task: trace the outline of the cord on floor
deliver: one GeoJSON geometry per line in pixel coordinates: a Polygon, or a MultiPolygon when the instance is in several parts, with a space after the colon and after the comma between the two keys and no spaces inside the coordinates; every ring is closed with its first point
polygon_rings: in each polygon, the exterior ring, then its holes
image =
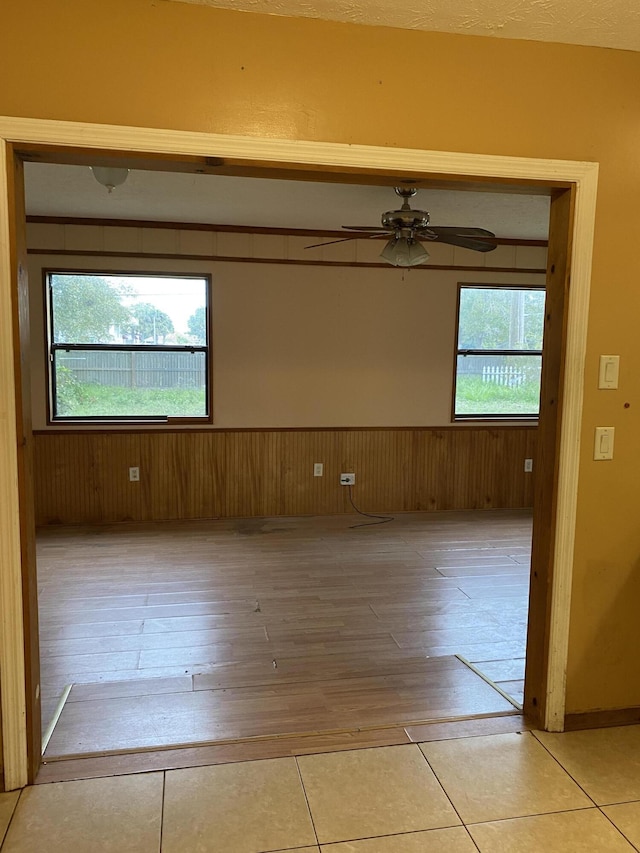
{"type": "Polygon", "coordinates": [[[395,520],[395,517],[377,515],[361,511],[354,503],[352,495],[352,486],[348,484],[348,493],[350,502],[354,510],[361,515],[369,518],[378,519],[377,521],[361,523],[360,524],[350,525],[349,529],[353,529],[387,523],[395,520]]]}

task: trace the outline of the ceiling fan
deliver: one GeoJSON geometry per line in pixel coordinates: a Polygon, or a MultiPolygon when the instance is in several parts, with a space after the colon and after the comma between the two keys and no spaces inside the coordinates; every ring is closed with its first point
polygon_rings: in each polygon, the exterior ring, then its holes
{"type": "Polygon", "coordinates": [[[381,226],[341,226],[347,230],[358,232],[348,237],[311,245],[305,248],[312,248],[356,239],[369,238],[391,235],[380,256],[393,265],[405,267],[415,266],[427,260],[430,256],[422,242],[441,242],[480,252],[493,251],[497,246],[494,233],[485,229],[472,227],[431,226],[429,212],[412,209],[408,200],[417,194],[417,188],[394,187],[395,193],[404,200],[401,209],[384,212],[381,218],[381,226]]]}

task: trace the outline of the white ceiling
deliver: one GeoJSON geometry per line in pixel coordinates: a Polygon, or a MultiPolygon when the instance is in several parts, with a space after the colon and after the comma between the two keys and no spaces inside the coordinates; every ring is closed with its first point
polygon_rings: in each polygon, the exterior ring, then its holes
{"type": "Polygon", "coordinates": [[[308,17],[361,24],[464,34],[607,47],[640,52],[640,4],[635,0],[456,0],[319,0],[207,0],[179,0],[208,6],[294,17],[308,17]]]}
{"type": "MultiPolygon", "coordinates": [[[[338,230],[343,225],[379,225],[381,212],[399,208],[401,201],[389,187],[246,178],[151,171],[131,171],[126,182],[110,193],[95,180],[88,166],[25,163],[27,213],[33,215],[165,221],[324,230],[338,230]]],[[[411,203],[412,207],[430,211],[432,225],[484,227],[504,238],[546,239],[548,232],[549,200],[546,196],[421,189],[411,203]]]]}

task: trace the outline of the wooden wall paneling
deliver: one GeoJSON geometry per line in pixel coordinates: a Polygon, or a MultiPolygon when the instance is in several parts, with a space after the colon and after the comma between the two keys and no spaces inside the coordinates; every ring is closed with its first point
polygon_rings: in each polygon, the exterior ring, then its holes
{"type": "Polygon", "coordinates": [[[412,451],[413,445],[411,432],[403,432],[390,430],[385,433],[383,453],[379,457],[379,467],[376,465],[376,474],[377,492],[372,502],[374,511],[387,511],[395,508],[404,511],[412,511],[415,506],[414,496],[415,486],[415,464],[412,451]],[[392,488],[393,500],[387,500],[387,489],[392,488]]]}
{"type": "Polygon", "coordinates": [[[145,467],[141,459],[140,435],[134,434],[118,434],[116,440],[112,440],[110,435],[102,435],[99,444],[99,454],[94,459],[95,469],[93,479],[96,488],[100,488],[98,484],[102,483],[103,498],[99,512],[115,521],[132,521],[145,518],[143,507],[143,495],[145,467]],[[140,467],[140,482],[130,482],[128,468],[133,466],[140,467]]]}
{"type": "Polygon", "coordinates": [[[352,490],[354,501],[363,511],[383,511],[390,505],[401,506],[399,495],[401,487],[397,462],[392,451],[390,431],[383,431],[374,438],[372,433],[361,432],[357,433],[356,458],[355,465],[356,485],[352,490]]]}
{"type": "Polygon", "coordinates": [[[464,487],[464,473],[469,460],[469,452],[468,447],[469,435],[465,432],[456,438],[454,451],[452,454],[449,438],[447,431],[439,431],[434,434],[436,452],[434,456],[433,464],[430,468],[433,504],[435,510],[455,510],[458,504],[456,497],[464,487]]]}
{"type": "MultiPolygon", "coordinates": [[[[452,487],[447,491],[447,505],[441,508],[448,509],[458,509],[469,492],[468,484],[470,467],[473,463],[471,442],[473,437],[472,432],[464,431],[455,443],[455,448],[451,448],[449,438],[445,432],[442,436],[444,454],[439,460],[440,464],[438,474],[446,478],[447,469],[451,471],[450,483],[452,487]]],[[[475,495],[470,508],[477,508],[475,495]]]]}
{"type": "Polygon", "coordinates": [[[460,472],[464,478],[460,488],[455,497],[456,501],[463,500],[472,501],[474,509],[480,509],[491,508],[492,500],[491,491],[495,474],[495,461],[492,465],[492,438],[489,430],[471,432],[468,437],[468,442],[465,447],[464,472],[460,472]]]}
{"type": "Polygon", "coordinates": [[[293,432],[282,433],[278,442],[278,448],[280,455],[276,463],[278,467],[278,495],[277,500],[281,515],[303,515],[308,513],[308,508],[306,504],[312,495],[312,491],[309,487],[309,478],[312,474],[312,463],[308,463],[309,447],[313,446],[307,434],[293,432]]]}
{"type": "Polygon", "coordinates": [[[278,443],[280,476],[279,487],[280,495],[279,499],[280,515],[301,515],[328,514],[338,511],[335,500],[335,485],[338,475],[335,471],[335,433],[315,431],[286,431],[280,433],[278,443]],[[313,466],[317,461],[324,465],[322,477],[313,477],[313,466]]]}
{"type": "Polygon", "coordinates": [[[458,504],[460,500],[471,502],[475,509],[491,508],[490,484],[494,473],[492,469],[492,439],[490,430],[475,431],[468,435],[468,442],[465,447],[464,486],[455,496],[456,504],[456,509],[460,508],[458,504]]]}
{"type": "Polygon", "coordinates": [[[176,486],[175,490],[177,506],[175,510],[178,518],[187,519],[208,515],[205,496],[202,490],[203,483],[201,475],[202,460],[211,446],[203,441],[203,433],[196,433],[191,439],[183,433],[177,433],[173,448],[173,475],[176,486]]]}
{"type": "Polygon", "coordinates": [[[226,433],[219,432],[200,433],[202,444],[202,469],[200,473],[199,486],[202,496],[205,517],[219,517],[225,514],[224,493],[224,486],[226,473],[225,462],[226,433]]]}
{"type": "Polygon", "coordinates": [[[141,489],[144,499],[144,519],[151,519],[177,517],[178,508],[177,493],[175,481],[174,459],[175,433],[163,433],[159,435],[151,434],[141,436],[140,449],[141,489]]]}
{"type": "Polygon", "coordinates": [[[243,432],[227,433],[227,444],[225,458],[225,515],[231,517],[245,516],[254,517],[269,515],[271,509],[277,509],[277,497],[280,491],[280,468],[274,446],[277,440],[275,432],[243,432]]]}
{"type": "Polygon", "coordinates": [[[514,502],[518,500],[518,493],[521,489],[522,478],[513,476],[521,469],[524,475],[524,459],[519,459],[517,453],[522,450],[524,443],[521,436],[517,445],[511,436],[505,436],[501,442],[496,441],[495,433],[492,442],[490,460],[491,472],[487,479],[487,494],[491,495],[492,505],[499,505],[504,501],[514,502]]]}
{"type": "Polygon", "coordinates": [[[525,430],[522,436],[510,433],[505,437],[507,454],[513,469],[513,474],[519,475],[514,477],[504,477],[501,484],[503,492],[503,499],[515,504],[520,504],[524,506],[533,506],[533,487],[535,472],[524,473],[524,460],[528,458],[535,459],[535,431],[525,430]]]}
{"type": "Polygon", "coordinates": [[[531,506],[533,475],[523,473],[524,458],[535,458],[535,427],[508,428],[466,427],[457,428],[132,432],[40,433],[36,435],[36,510],[38,523],[89,523],[225,517],[248,517],[353,513],[347,489],[339,485],[340,472],[356,472],[353,500],[364,512],[379,512],[520,507],[531,506]],[[128,467],[140,467],[140,483],[129,482],[128,467]],[[313,477],[313,463],[323,462],[324,477],[313,477]]]}
{"type": "MultiPolygon", "coordinates": [[[[110,521],[114,520],[106,502],[111,494],[112,504],[115,487],[109,488],[109,480],[113,479],[118,468],[117,442],[105,441],[106,436],[100,436],[95,440],[88,436],[82,436],[79,445],[74,441],[67,439],[64,443],[64,451],[67,459],[71,458],[77,445],[79,452],[77,457],[78,469],[75,482],[68,482],[64,470],[57,466],[56,481],[68,495],[74,507],[74,514],[82,511],[83,504],[88,508],[90,520],[95,523],[103,519],[110,521]],[[107,476],[103,470],[108,457],[109,463],[109,471],[107,476]]],[[[121,498],[125,497],[121,489],[121,498]]]]}
{"type": "MultiPolygon", "coordinates": [[[[363,466],[358,458],[359,438],[360,431],[353,431],[340,436],[338,462],[339,473],[357,473],[358,469],[362,472],[363,466]]],[[[339,487],[338,512],[352,512],[349,496],[348,488],[340,485],[339,487]]],[[[364,497],[362,491],[360,496],[364,497]]]]}
{"type": "Polygon", "coordinates": [[[428,481],[428,473],[426,467],[426,461],[429,457],[426,453],[426,446],[428,439],[426,433],[420,430],[411,430],[411,445],[409,449],[412,461],[412,500],[417,510],[422,510],[426,511],[434,508],[429,504],[431,500],[428,481]]]}
{"type": "Polygon", "coordinates": [[[148,485],[147,499],[151,518],[170,518],[183,519],[195,517],[195,507],[193,482],[199,462],[197,434],[189,437],[182,433],[161,433],[157,434],[144,434],[140,452],[141,481],[148,485]]]}
{"type": "MultiPolygon", "coordinates": [[[[340,451],[340,473],[356,473],[356,485],[350,490],[355,503],[362,509],[370,508],[375,491],[375,481],[380,475],[381,459],[382,455],[381,450],[384,441],[385,431],[378,432],[374,438],[372,433],[366,433],[361,430],[354,430],[343,434],[340,451]]],[[[349,498],[349,488],[344,486],[339,486],[342,499],[339,506],[339,512],[354,512],[349,498]]],[[[390,500],[393,493],[393,472],[387,467],[387,493],[390,500]]]]}
{"type": "Polygon", "coordinates": [[[445,444],[445,432],[440,430],[430,431],[417,431],[416,435],[417,455],[414,463],[416,474],[415,484],[416,506],[419,510],[427,510],[431,511],[451,508],[451,502],[447,495],[453,492],[453,471],[450,465],[448,472],[444,464],[445,444]]]}
{"type": "Polygon", "coordinates": [[[518,499],[516,492],[520,479],[514,476],[519,465],[524,474],[524,462],[516,458],[516,450],[522,448],[522,436],[516,446],[509,435],[499,436],[495,431],[487,431],[489,441],[484,450],[485,458],[483,467],[485,471],[484,493],[485,507],[490,508],[498,506],[505,502],[512,503],[518,499]]]}
{"type": "MultiPolygon", "coordinates": [[[[58,514],[64,505],[66,518],[72,515],[74,509],[69,500],[68,495],[61,492],[64,487],[62,477],[58,483],[57,471],[58,467],[68,476],[68,471],[64,470],[68,464],[64,446],[66,435],[51,435],[35,437],[35,492],[36,520],[38,524],[64,523],[66,519],[58,514]]],[[[78,457],[77,464],[79,472],[86,469],[86,464],[78,457]]],[[[78,453],[81,447],[78,441],[78,453]]]]}
{"type": "MultiPolygon", "coordinates": [[[[325,464],[322,491],[322,503],[323,511],[330,513],[339,512],[344,497],[336,487],[339,481],[339,476],[342,471],[341,466],[341,453],[342,433],[338,431],[319,431],[314,434],[314,447],[316,454],[325,455],[328,464],[325,464]]],[[[323,461],[318,457],[317,461],[323,461]]]]}

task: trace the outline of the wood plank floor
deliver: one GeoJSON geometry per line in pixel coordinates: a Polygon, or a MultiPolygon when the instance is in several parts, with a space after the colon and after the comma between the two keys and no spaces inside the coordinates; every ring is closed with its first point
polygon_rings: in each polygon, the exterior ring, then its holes
{"type": "Polygon", "coordinates": [[[513,706],[452,655],[463,655],[518,700],[522,696],[532,517],[527,510],[401,514],[390,524],[351,529],[358,517],[285,518],[46,529],[39,532],[38,565],[40,593],[43,715],[46,726],[66,683],[75,684],[47,749],[46,757],[249,737],[336,731],[415,724],[424,720],[513,711],[513,706]]]}

